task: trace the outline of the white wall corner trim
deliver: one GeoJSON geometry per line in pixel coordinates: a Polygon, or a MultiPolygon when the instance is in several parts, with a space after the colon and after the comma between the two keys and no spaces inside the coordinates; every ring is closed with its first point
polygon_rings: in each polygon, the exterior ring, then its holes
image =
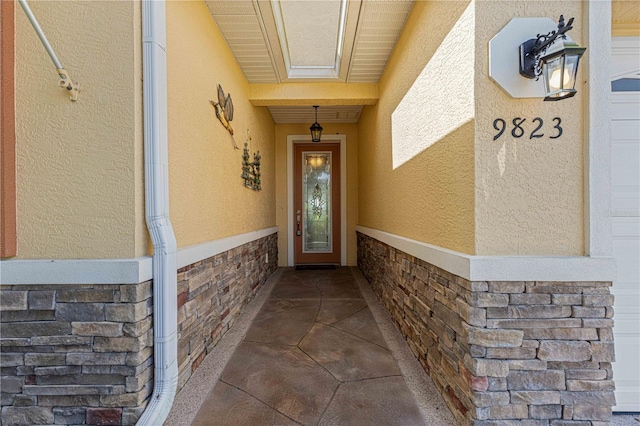
{"type": "Polygon", "coordinates": [[[268,228],[228,237],[182,248],[178,252],[177,263],[177,267],[180,268],[214,256],[224,252],[251,242],[268,236],[278,232],[278,226],[268,228]]]}
{"type": "Polygon", "coordinates": [[[456,275],[471,281],[612,281],[615,277],[615,261],[610,257],[550,256],[478,256],[466,254],[382,231],[357,225],[356,230],[361,233],[384,243],[397,249],[456,275]]]}
{"type": "MultiPolygon", "coordinates": [[[[0,260],[0,285],[91,284],[136,284],[152,279],[152,256],[146,256],[137,258],[125,259],[76,259],[62,260],[48,259],[26,260],[0,260]]],[[[278,232],[277,226],[229,237],[179,249],[177,255],[177,269],[189,265],[278,232]]]]}
{"type": "Polygon", "coordinates": [[[585,225],[585,251],[588,256],[608,257],[612,256],[612,236],[610,212],[611,206],[611,146],[610,127],[611,107],[610,98],[611,88],[610,84],[611,68],[611,0],[583,2],[585,10],[583,24],[585,28],[587,65],[584,73],[586,81],[587,96],[585,96],[585,153],[584,157],[585,225]]]}

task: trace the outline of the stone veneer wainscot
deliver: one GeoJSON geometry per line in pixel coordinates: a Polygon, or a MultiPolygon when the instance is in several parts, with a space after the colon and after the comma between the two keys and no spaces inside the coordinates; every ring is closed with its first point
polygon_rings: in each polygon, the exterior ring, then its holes
{"type": "Polygon", "coordinates": [[[178,270],[178,356],[179,372],[178,391],[182,388],[192,374],[238,318],[242,309],[255,295],[268,278],[277,268],[277,233],[275,233],[182,268],[178,270]],[[268,254],[269,263],[265,262],[268,254]]]}
{"type": "Polygon", "coordinates": [[[614,359],[612,296],[609,291],[611,282],[472,282],[454,275],[363,234],[358,232],[358,265],[406,339],[412,351],[441,392],[459,424],[507,426],[516,424],[563,426],[598,426],[610,424],[612,407],[615,403],[611,363],[614,359]]]}
{"type": "Polygon", "coordinates": [[[147,281],[139,284],[123,285],[3,285],[0,292],[1,306],[0,318],[2,322],[0,363],[1,367],[2,425],[69,424],[134,424],[145,408],[153,387],[152,378],[153,374],[152,283],[147,281]]]}
{"type": "MultiPolygon", "coordinates": [[[[0,354],[2,425],[53,424],[134,425],[144,410],[153,389],[153,374],[152,281],[138,284],[126,285],[54,285],[1,285],[0,290],[1,350],[0,354]]],[[[183,385],[236,319],[245,305],[277,267],[277,234],[272,234],[180,269],[178,273],[179,387],[183,385]],[[267,252],[270,262],[265,263],[267,252]]]]}

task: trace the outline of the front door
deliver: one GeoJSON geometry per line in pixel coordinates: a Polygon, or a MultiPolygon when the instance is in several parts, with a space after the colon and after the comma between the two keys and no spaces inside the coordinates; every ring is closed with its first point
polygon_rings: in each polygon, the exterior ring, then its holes
{"type": "Polygon", "coordinates": [[[340,222],[340,144],[325,143],[321,144],[294,144],[294,226],[295,264],[339,264],[341,259],[340,222]]]}

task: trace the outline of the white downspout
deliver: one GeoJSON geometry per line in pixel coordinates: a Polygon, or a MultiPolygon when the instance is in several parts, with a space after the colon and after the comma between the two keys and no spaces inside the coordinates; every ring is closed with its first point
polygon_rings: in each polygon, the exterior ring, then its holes
{"type": "Polygon", "coordinates": [[[176,262],[177,244],[169,217],[168,137],[167,132],[167,76],[166,53],[166,13],[164,0],[142,0],[143,59],[144,129],[146,220],[154,248],[153,263],[153,289],[154,309],[153,313],[154,335],[154,390],[150,402],[136,425],[158,426],[163,424],[170,411],[176,391],[178,378],[177,355],[177,271],[176,262]]]}

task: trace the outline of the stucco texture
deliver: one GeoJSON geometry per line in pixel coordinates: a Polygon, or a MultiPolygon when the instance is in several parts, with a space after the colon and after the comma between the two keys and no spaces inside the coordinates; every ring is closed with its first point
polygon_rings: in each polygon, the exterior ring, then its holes
{"type": "MultiPolygon", "coordinates": [[[[358,157],[359,133],[357,124],[333,123],[322,123],[323,129],[323,140],[328,140],[334,134],[346,135],[347,163],[347,256],[347,265],[354,267],[357,263],[356,248],[357,244],[355,228],[358,223],[358,217],[359,213],[358,200],[359,185],[358,180],[358,157]]],[[[304,135],[309,134],[309,124],[276,124],[276,216],[279,229],[278,239],[279,267],[287,266],[287,259],[289,231],[287,221],[287,135],[304,135]]]]}
{"type": "Polygon", "coordinates": [[[30,1],[31,7],[59,58],[74,80],[80,82],[81,90],[77,102],[71,102],[66,91],[57,86],[58,78],[55,68],[21,8],[16,7],[16,129],[18,258],[130,258],[146,252],[146,229],[140,226],[140,217],[144,218],[142,162],[140,21],[140,5],[136,2],[106,1],[82,1],[66,2],[30,1]]]}
{"type": "Polygon", "coordinates": [[[380,100],[375,106],[365,106],[359,122],[358,170],[359,174],[359,224],[468,254],[474,254],[474,175],[473,62],[474,10],[469,2],[416,2],[380,82],[380,100]],[[454,62],[457,54],[464,54],[461,60],[469,64],[468,69],[454,62]]]}
{"type": "MultiPolygon", "coordinates": [[[[544,102],[541,98],[513,99],[488,77],[488,42],[514,17],[552,17],[556,21],[562,13],[567,20],[575,16],[574,28],[569,35],[582,46],[582,2],[514,1],[478,1],[476,5],[475,98],[475,170],[476,192],[475,197],[476,255],[582,255],[584,251],[583,193],[584,83],[580,73],[576,87],[578,91],[576,97],[558,102],[544,102]],[[527,119],[522,126],[526,131],[522,138],[512,137],[512,120],[518,117],[527,119]],[[509,126],[500,139],[492,140],[496,132],[492,124],[496,118],[503,118],[509,126]],[[530,139],[530,134],[537,125],[532,120],[538,116],[544,123],[540,131],[545,137],[530,139]],[[561,118],[562,136],[556,140],[548,137],[557,134],[555,117],[561,118]]],[[[517,67],[517,58],[512,66],[517,67]]],[[[581,69],[588,62],[583,61],[581,69]]]]}
{"type": "Polygon", "coordinates": [[[349,105],[374,105],[378,98],[378,83],[326,83],[319,82],[315,83],[294,83],[288,82],[284,84],[250,84],[251,103],[256,106],[307,106],[311,105],[326,106],[349,105]]]}
{"type": "Polygon", "coordinates": [[[168,115],[171,218],[179,248],[270,227],[276,225],[275,202],[275,125],[266,107],[253,107],[249,101],[249,86],[235,59],[224,40],[203,1],[169,1],[167,7],[168,115]],[[249,148],[252,153],[260,150],[262,191],[254,191],[243,186],[241,177],[243,148],[248,129],[251,137],[249,148]],[[232,96],[235,113],[231,124],[239,150],[235,150],[231,136],[216,117],[214,109],[209,100],[217,100],[217,84],[232,96]]]}

